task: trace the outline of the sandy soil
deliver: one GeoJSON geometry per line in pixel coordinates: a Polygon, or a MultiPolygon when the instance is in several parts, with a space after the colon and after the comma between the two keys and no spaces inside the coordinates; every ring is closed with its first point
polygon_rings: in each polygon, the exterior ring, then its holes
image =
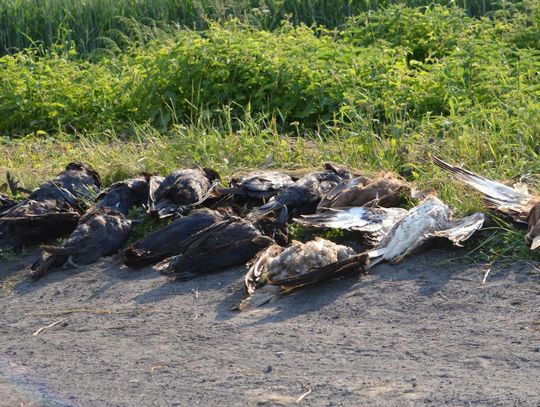
{"type": "Polygon", "coordinates": [[[400,265],[378,265],[369,277],[345,279],[301,290],[247,314],[230,310],[242,296],[242,268],[183,282],[173,282],[147,269],[135,272],[119,267],[111,257],[83,270],[56,272],[35,283],[27,279],[25,268],[39,252],[31,251],[21,258],[0,263],[1,294],[0,299],[0,405],[51,406],[290,405],[309,392],[298,404],[320,406],[361,405],[398,406],[419,405],[540,406],[540,272],[531,265],[515,265],[509,269],[492,270],[485,285],[480,284],[487,268],[442,260],[461,253],[436,251],[410,259],[400,265]],[[61,321],[53,326],[36,334],[39,328],[61,321]]]}

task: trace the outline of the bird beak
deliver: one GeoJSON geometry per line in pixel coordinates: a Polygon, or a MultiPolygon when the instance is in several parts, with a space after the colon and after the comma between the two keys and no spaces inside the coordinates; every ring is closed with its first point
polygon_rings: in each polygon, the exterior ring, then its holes
{"type": "Polygon", "coordinates": [[[531,246],[531,250],[534,250],[540,247],[540,235],[538,236],[536,236],[532,241],[531,246]]]}

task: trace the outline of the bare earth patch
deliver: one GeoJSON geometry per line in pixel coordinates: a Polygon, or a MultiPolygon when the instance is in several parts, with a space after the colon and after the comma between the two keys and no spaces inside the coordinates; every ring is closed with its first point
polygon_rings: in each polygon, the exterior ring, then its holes
{"type": "Polygon", "coordinates": [[[442,261],[457,254],[436,251],[409,259],[401,265],[381,265],[360,280],[349,278],[301,290],[251,312],[241,313],[230,309],[243,296],[241,280],[244,270],[237,269],[184,282],[173,282],[148,269],[133,271],[120,267],[111,257],[82,270],[62,270],[34,283],[26,277],[27,269],[39,251],[31,251],[20,259],[0,262],[0,315],[0,399],[11,405],[93,406],[140,405],[289,405],[298,404],[321,406],[356,405],[432,405],[531,406],[540,405],[540,273],[532,265],[516,264],[511,268],[492,270],[483,286],[484,266],[442,261]]]}

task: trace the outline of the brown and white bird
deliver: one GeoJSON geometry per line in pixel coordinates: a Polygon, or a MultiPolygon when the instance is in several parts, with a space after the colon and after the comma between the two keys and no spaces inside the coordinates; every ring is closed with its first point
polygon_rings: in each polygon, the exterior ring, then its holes
{"type": "Polygon", "coordinates": [[[394,225],[408,214],[407,209],[397,208],[361,207],[345,207],[343,208],[333,208],[320,213],[309,215],[304,215],[300,218],[294,218],[295,222],[307,228],[322,228],[360,231],[368,244],[374,245],[380,242],[388,233],[392,229],[394,225]]]}
{"type": "Polygon", "coordinates": [[[265,236],[249,221],[233,216],[227,219],[217,223],[193,235],[182,243],[179,254],[168,258],[153,267],[161,274],[183,280],[188,280],[200,274],[215,272],[235,266],[243,265],[255,256],[258,252],[274,242],[272,238],[265,236]]]}
{"type": "Polygon", "coordinates": [[[212,169],[197,166],[190,169],[177,170],[168,175],[151,194],[151,198],[149,202],[149,212],[157,214],[161,218],[177,215],[183,215],[185,212],[202,203],[211,196],[218,184],[220,179],[220,175],[212,169]]]}
{"type": "Polygon", "coordinates": [[[455,245],[460,246],[462,242],[466,240],[476,231],[482,227],[486,216],[482,213],[476,213],[462,219],[453,219],[451,209],[437,197],[429,196],[412,209],[399,221],[395,225],[374,249],[367,252],[372,266],[382,261],[394,263],[400,262],[407,256],[416,252],[427,243],[433,240],[441,238],[448,239],[455,245]]]}
{"type": "Polygon", "coordinates": [[[402,181],[392,174],[383,174],[372,180],[364,177],[357,177],[350,180],[343,181],[326,194],[321,200],[318,206],[318,211],[330,208],[334,208],[368,206],[393,207],[399,206],[405,196],[410,195],[411,189],[406,182],[402,181]]]}
{"type": "Polygon", "coordinates": [[[528,233],[526,236],[526,240],[533,250],[540,247],[540,197],[532,195],[528,192],[526,185],[522,184],[515,184],[513,188],[500,182],[483,177],[463,168],[453,166],[442,160],[433,156],[432,160],[438,167],[449,173],[458,180],[472,187],[481,193],[487,206],[505,215],[509,216],[515,221],[528,224],[528,233]]]}
{"type": "Polygon", "coordinates": [[[352,273],[363,274],[367,271],[368,259],[367,255],[358,256],[352,248],[334,243],[321,237],[306,243],[295,241],[287,248],[276,245],[272,245],[258,255],[253,261],[251,266],[244,279],[246,290],[249,296],[239,304],[239,309],[243,311],[264,304],[284,289],[292,289],[322,281],[345,276],[352,273]]]}
{"type": "Polygon", "coordinates": [[[61,246],[41,246],[48,255],[41,259],[32,266],[34,271],[32,278],[37,279],[42,277],[52,268],[67,265],[71,267],[75,267],[92,263],[104,256],[116,253],[126,242],[130,234],[132,226],[131,221],[118,211],[106,207],[90,209],[80,220],[76,228],[61,246]]]}
{"type": "Polygon", "coordinates": [[[189,215],[175,220],[166,226],[151,233],[127,247],[123,252],[124,264],[129,267],[136,268],[154,264],[166,258],[180,254],[185,240],[216,223],[224,220],[231,214],[224,210],[212,210],[204,208],[192,212],[189,215]]]}

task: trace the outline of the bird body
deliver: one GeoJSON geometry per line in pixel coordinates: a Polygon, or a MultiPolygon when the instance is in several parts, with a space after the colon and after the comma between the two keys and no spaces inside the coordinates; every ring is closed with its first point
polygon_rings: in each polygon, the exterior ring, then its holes
{"type": "Polygon", "coordinates": [[[364,177],[357,177],[350,180],[346,180],[337,185],[322,198],[318,206],[318,210],[322,210],[328,208],[333,208],[359,206],[370,206],[393,207],[398,206],[404,195],[410,192],[410,187],[403,181],[390,174],[385,174],[373,180],[370,180],[364,177]]]}
{"type": "Polygon", "coordinates": [[[35,271],[33,275],[34,279],[40,278],[53,267],[57,267],[67,263],[73,267],[92,263],[100,258],[117,252],[127,240],[131,232],[132,224],[123,214],[107,207],[90,209],[80,220],[76,228],[61,246],[43,246],[42,250],[50,254],[33,265],[35,271]]]}
{"type": "Polygon", "coordinates": [[[140,267],[155,263],[172,256],[179,254],[184,241],[199,232],[220,221],[226,219],[229,215],[223,211],[210,210],[205,208],[193,212],[188,216],[177,219],[172,222],[168,225],[153,232],[129,246],[123,253],[124,260],[124,264],[130,267],[140,267]]]}
{"type": "Polygon", "coordinates": [[[92,200],[99,191],[101,185],[101,181],[98,173],[90,166],[86,164],[73,162],[67,165],[65,169],[53,179],[43,184],[34,190],[28,195],[27,199],[39,201],[50,200],[65,201],[73,206],[77,206],[81,200],[92,200]]]}
{"type": "Polygon", "coordinates": [[[80,214],[64,201],[49,200],[41,201],[29,200],[27,199],[4,212],[0,219],[0,251],[3,249],[11,249],[18,250],[25,246],[36,244],[63,236],[71,232],[75,228],[80,217],[80,214]]]}
{"type": "Polygon", "coordinates": [[[113,209],[126,215],[132,206],[141,205],[148,201],[149,189],[149,177],[141,177],[133,178],[118,182],[113,184],[97,196],[95,207],[99,208],[106,207],[113,209]]]}
{"type": "Polygon", "coordinates": [[[401,220],[397,222],[376,248],[368,252],[372,260],[370,264],[374,265],[383,260],[395,263],[401,261],[407,256],[415,252],[427,242],[436,238],[447,238],[454,244],[460,246],[461,242],[467,239],[477,230],[482,227],[485,217],[483,213],[477,213],[460,220],[453,220],[450,208],[435,196],[429,196],[418,205],[410,210],[401,220]]]}
{"type": "Polygon", "coordinates": [[[294,181],[289,175],[273,171],[268,171],[266,172],[254,172],[238,178],[233,178],[230,182],[230,188],[221,188],[218,192],[222,195],[230,194],[240,196],[244,196],[253,199],[257,199],[266,200],[277,194],[282,190],[293,185],[294,181]]]}
{"type": "Polygon", "coordinates": [[[272,245],[258,255],[253,262],[244,279],[245,286],[249,296],[239,304],[240,310],[246,310],[263,304],[269,300],[283,288],[289,289],[303,286],[321,281],[344,276],[354,270],[364,272],[367,268],[367,256],[357,256],[355,251],[349,247],[337,244],[325,239],[317,238],[306,243],[295,241],[286,248],[276,245],[272,245]]]}
{"type": "Polygon", "coordinates": [[[153,199],[150,211],[158,214],[160,218],[171,216],[176,213],[182,214],[186,208],[190,208],[201,203],[210,196],[213,190],[218,184],[220,177],[216,171],[207,168],[195,167],[197,168],[177,170],[168,175],[159,185],[152,194],[153,199]]]}
{"type": "Polygon", "coordinates": [[[157,264],[154,269],[164,275],[183,280],[188,280],[200,274],[215,272],[226,268],[244,264],[252,258],[259,251],[275,241],[263,235],[250,221],[232,216],[227,219],[214,224],[190,237],[184,241],[178,255],[170,257],[157,264]]]}
{"type": "Polygon", "coordinates": [[[305,214],[314,212],[320,199],[340,182],[346,179],[351,179],[351,174],[346,170],[340,169],[330,165],[326,165],[324,170],[308,174],[297,180],[294,184],[289,187],[284,189],[278,194],[271,198],[269,202],[253,211],[249,216],[253,218],[258,219],[266,215],[271,212],[284,208],[287,212],[291,212],[295,215],[305,214]]]}

